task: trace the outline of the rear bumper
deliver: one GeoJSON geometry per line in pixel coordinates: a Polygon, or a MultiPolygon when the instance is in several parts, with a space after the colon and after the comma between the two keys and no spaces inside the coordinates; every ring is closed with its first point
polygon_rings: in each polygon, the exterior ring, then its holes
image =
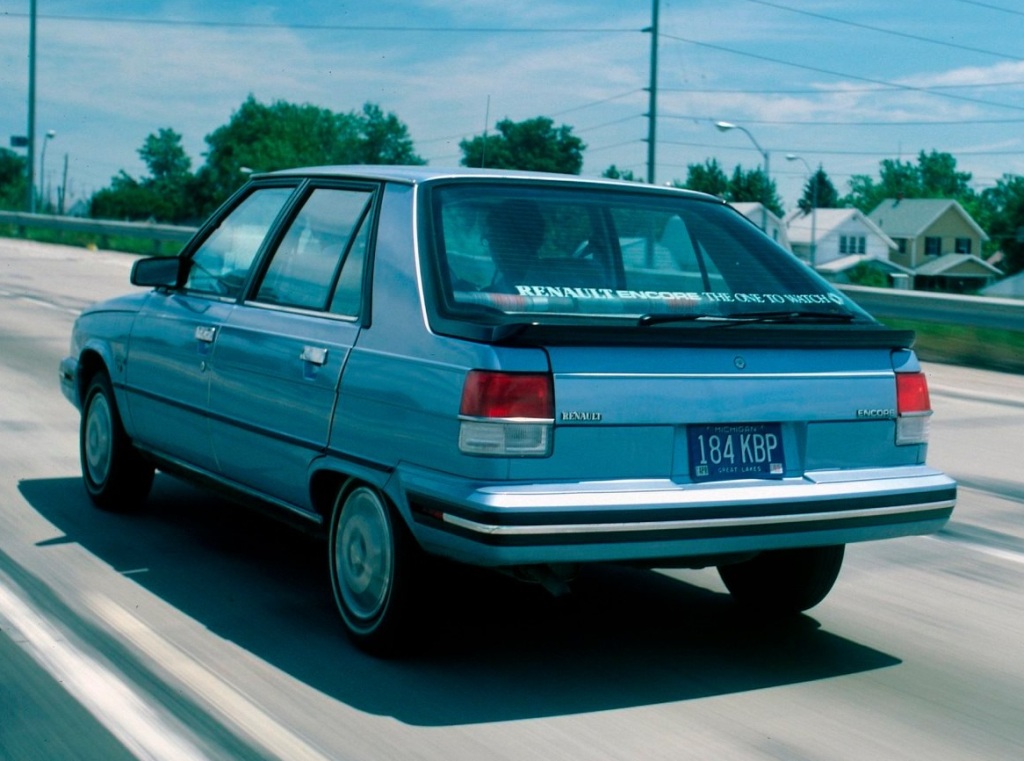
{"type": "Polygon", "coordinates": [[[413,531],[426,550],[466,562],[490,566],[542,563],[657,560],[864,541],[935,532],[948,520],[956,501],[956,481],[925,465],[884,469],[823,471],[777,481],[752,481],[681,485],[668,480],[609,481],[553,484],[477,484],[420,469],[399,469],[400,488],[413,531]]]}

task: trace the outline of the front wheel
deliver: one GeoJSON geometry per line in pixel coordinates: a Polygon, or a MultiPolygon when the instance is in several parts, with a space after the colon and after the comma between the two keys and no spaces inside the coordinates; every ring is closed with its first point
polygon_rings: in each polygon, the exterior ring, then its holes
{"type": "Polygon", "coordinates": [[[350,639],[363,650],[379,655],[395,655],[411,638],[408,628],[415,600],[413,588],[419,550],[404,524],[383,495],[372,487],[361,485],[339,494],[333,510],[329,534],[329,564],[334,598],[350,639]]]}
{"type": "Polygon", "coordinates": [[[96,506],[106,510],[124,512],[138,509],[148,496],[154,477],[154,467],[139,455],[124,429],[115,402],[109,378],[100,372],[90,382],[84,399],[80,430],[80,458],[84,484],[89,497],[96,506]]]}
{"type": "Polygon", "coordinates": [[[718,566],[719,574],[735,601],[746,608],[769,614],[795,614],[812,608],[827,596],[838,576],[844,556],[844,545],[766,551],[747,561],[718,566]]]}

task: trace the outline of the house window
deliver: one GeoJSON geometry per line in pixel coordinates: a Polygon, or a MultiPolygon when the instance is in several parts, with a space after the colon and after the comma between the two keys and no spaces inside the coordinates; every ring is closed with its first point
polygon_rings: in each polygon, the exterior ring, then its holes
{"type": "Polygon", "coordinates": [[[941,252],[941,237],[929,236],[925,238],[925,254],[931,256],[938,256],[941,252]]]}
{"type": "Polygon", "coordinates": [[[898,247],[898,252],[901,254],[907,254],[909,246],[909,240],[905,238],[895,239],[898,247]]]}
{"type": "Polygon", "coordinates": [[[840,236],[840,254],[864,254],[866,250],[866,236],[840,236]]]}
{"type": "Polygon", "coordinates": [[[970,238],[955,238],[955,253],[960,254],[972,254],[972,242],[970,238]]]}

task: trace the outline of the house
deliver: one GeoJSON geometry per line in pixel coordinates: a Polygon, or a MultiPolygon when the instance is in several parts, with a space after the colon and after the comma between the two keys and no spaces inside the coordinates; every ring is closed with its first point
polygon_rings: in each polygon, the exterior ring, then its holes
{"type": "Polygon", "coordinates": [[[991,284],[1004,273],[978,257],[972,255],[951,253],[943,255],[926,262],[914,270],[914,287],[919,290],[942,291],[954,293],[968,293],[980,290],[991,284]]]}
{"type": "Polygon", "coordinates": [[[909,290],[913,282],[913,272],[886,259],[873,256],[855,254],[840,257],[819,265],[815,268],[817,272],[831,282],[845,284],[870,285],[880,287],[891,287],[909,290]]]}
{"type": "Polygon", "coordinates": [[[915,288],[927,290],[942,290],[958,292],[976,291],[991,283],[1001,274],[999,270],[980,258],[982,244],[989,238],[957,201],[948,199],[886,199],[867,216],[895,242],[897,246],[891,257],[891,261],[915,271],[915,288]]]}
{"type": "MultiPolygon", "coordinates": [[[[838,260],[853,256],[859,256],[867,259],[888,261],[890,252],[897,244],[856,208],[820,208],[811,213],[796,211],[787,217],[786,224],[789,239],[794,253],[817,268],[838,260]]],[[[855,266],[859,260],[849,266],[855,266]]]]}
{"type": "Polygon", "coordinates": [[[778,244],[788,251],[792,251],[785,223],[776,215],[759,202],[731,202],[731,206],[761,229],[778,244]]]}
{"type": "Polygon", "coordinates": [[[1024,299],[1024,271],[1017,274],[1003,279],[983,289],[979,295],[990,297],[1024,299]]]}

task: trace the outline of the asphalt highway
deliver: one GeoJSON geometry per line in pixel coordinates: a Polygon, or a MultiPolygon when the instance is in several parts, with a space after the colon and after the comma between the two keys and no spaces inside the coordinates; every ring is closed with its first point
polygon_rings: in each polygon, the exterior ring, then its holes
{"type": "Polygon", "coordinates": [[[837,586],[821,605],[794,621],[771,625],[736,613],[714,572],[591,568],[568,598],[560,598],[484,573],[441,569],[436,580],[437,601],[416,656],[392,662],[367,658],[348,644],[332,607],[324,547],[312,539],[159,474],[148,510],[131,517],[93,510],[80,484],[77,445],[78,415],[59,393],[57,374],[75,314],[90,301],[128,291],[129,256],[0,239],[0,759],[167,759],[316,759],[460,761],[520,760],[699,759],[994,761],[1024,757],[1024,384],[1019,376],[928,364],[934,410],[930,461],[960,480],[960,501],[949,526],[937,535],[850,546],[837,586]]]}

